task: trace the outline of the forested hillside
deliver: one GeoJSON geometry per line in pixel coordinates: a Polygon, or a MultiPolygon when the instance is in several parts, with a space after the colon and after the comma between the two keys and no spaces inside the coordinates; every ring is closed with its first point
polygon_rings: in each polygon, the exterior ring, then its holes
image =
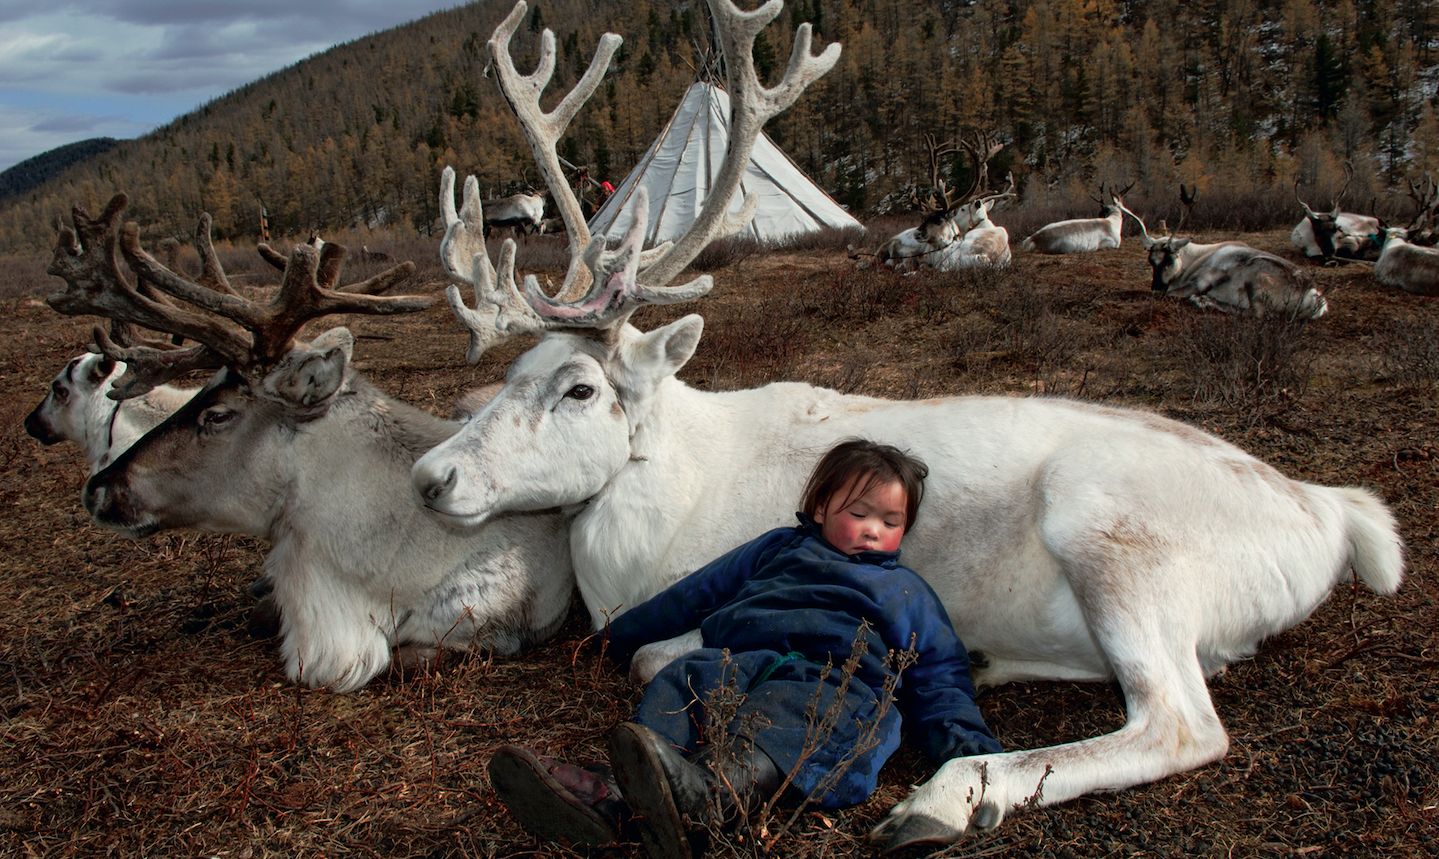
{"type": "MultiPolygon", "coordinates": [[[[794,0],[755,46],[762,72],[779,77],[798,23],[812,21],[823,43],[842,42],[842,61],[768,128],[771,135],[817,181],[860,216],[886,211],[930,175],[925,133],[943,140],[977,128],[996,129],[1009,144],[991,167],[1014,171],[1028,203],[1080,200],[1102,180],[1139,182],[1136,193],[1171,198],[1179,182],[1196,182],[1210,194],[1287,189],[1299,174],[1322,204],[1341,181],[1344,160],[1356,167],[1348,204],[1399,208],[1405,179],[1439,167],[1439,126],[1433,103],[1439,80],[1439,5],[1429,0],[1234,0],[1105,2],[1101,0],[936,0],[794,0]]],[[[200,210],[213,213],[218,236],[255,236],[262,204],[276,234],[362,225],[433,229],[439,171],[449,163],[497,195],[536,179],[528,148],[486,68],[486,40],[511,3],[492,0],[448,11],[329,50],[228,94],[141,139],[126,142],[0,208],[0,252],[48,245],[53,218],[77,199],[94,208],[117,189],[131,193],[131,216],[161,233],[186,233],[200,210]]],[[[537,60],[540,29],[556,31],[561,61],[545,106],[552,104],[582,75],[602,31],[618,32],[626,41],[605,82],[562,141],[561,155],[615,182],[634,164],[675,108],[707,41],[706,9],[698,0],[539,0],[516,38],[515,54],[524,72],[537,60]]]]}
{"type": "Polygon", "coordinates": [[[80,141],[58,147],[20,162],[0,173],[0,202],[15,197],[22,197],[59,176],[73,165],[85,162],[116,147],[121,142],[111,137],[100,137],[80,141]]]}

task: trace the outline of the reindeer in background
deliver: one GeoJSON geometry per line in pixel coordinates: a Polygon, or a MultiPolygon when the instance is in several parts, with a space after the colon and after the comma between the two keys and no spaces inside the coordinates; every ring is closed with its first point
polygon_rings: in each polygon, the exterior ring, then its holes
{"type": "Polygon", "coordinates": [[[899,271],[912,271],[922,267],[943,271],[1007,265],[1010,258],[1007,231],[988,220],[989,211],[1001,201],[1014,198],[1012,173],[1008,190],[987,195],[988,163],[1004,146],[992,134],[980,132],[972,143],[966,140],[961,142],[962,149],[969,153],[974,164],[970,187],[962,194],[955,196],[939,176],[939,158],[958,151],[951,142],[939,147],[928,134],[933,186],[939,193],[932,192],[923,207],[925,215],[921,225],[899,233],[882,246],[875,254],[880,262],[899,271]],[[966,245],[967,234],[976,229],[981,231],[966,245]]]}
{"type": "MultiPolygon", "coordinates": [[[[1317,319],[1327,311],[1327,303],[1320,291],[1312,286],[1312,278],[1292,262],[1239,241],[1202,244],[1171,234],[1152,239],[1141,217],[1121,205],[1122,210],[1137,222],[1153,273],[1152,290],[1170,297],[1187,300],[1201,308],[1258,317],[1270,312],[1281,312],[1307,319],[1317,319]]],[[[1181,185],[1181,202],[1185,209],[1175,233],[1181,231],[1188,220],[1197,196],[1197,191],[1185,196],[1181,185]]]]}
{"type": "Polygon", "coordinates": [[[1313,261],[1331,265],[1342,259],[1368,260],[1372,261],[1378,258],[1379,244],[1376,238],[1383,228],[1376,217],[1340,211],[1340,204],[1353,178],[1352,164],[1345,163],[1346,182],[1334,199],[1332,211],[1315,212],[1299,195],[1300,178],[1295,176],[1294,196],[1305,211],[1305,219],[1298,224],[1291,233],[1291,242],[1313,261]]]}
{"type": "Polygon", "coordinates": [[[1064,220],[1045,225],[1020,243],[1020,251],[1046,254],[1068,254],[1120,247],[1123,228],[1123,197],[1133,186],[1134,182],[1120,190],[1109,189],[1106,199],[1106,185],[1102,182],[1099,191],[1100,197],[1090,197],[1101,205],[1102,217],[1064,220]]]}
{"type": "MultiPolygon", "coordinates": [[[[470,360],[515,334],[540,332],[540,341],[511,365],[505,387],[455,435],[422,456],[412,471],[414,492],[431,515],[457,529],[481,527],[494,518],[563,505],[577,511],[569,529],[577,583],[596,629],[702,564],[767,530],[788,523],[814,461],[839,439],[857,435],[908,448],[931,466],[923,514],[905,540],[905,561],[936,588],[966,644],[988,657],[975,676],[980,685],[1041,679],[1119,681],[1129,721],[1114,733],[1055,747],[947,761],[873,830],[871,840],[885,850],[955,841],[968,830],[992,828],[1018,810],[1146,782],[1222,759],[1229,742],[1204,681],[1310,614],[1351,571],[1379,592],[1393,592],[1403,575],[1402,550],[1394,518],[1377,497],[1363,490],[1296,482],[1218,438],[1154,414],[1053,398],[961,397],[902,403],[784,382],[728,393],[694,390],[675,377],[699,347],[703,318],[690,314],[646,333],[628,322],[640,306],[697,300],[713,287],[710,276],[670,285],[708,241],[753,216],[752,198],[738,219],[725,214],[759,129],[838,60],[838,44],[812,56],[810,25],[798,26],[788,71],[775,89],[760,86],[751,53],[758,33],[783,10],[778,0],[746,13],[727,0],[709,0],[726,60],[734,128],[712,204],[674,245],[644,252],[638,227],[612,252],[602,242],[572,243],[571,273],[557,296],[545,295],[533,274],[517,280],[513,241],[505,243],[495,266],[484,249],[477,184],[471,177],[457,212],[452,170],[443,179],[441,207],[447,227],[441,253],[449,274],[474,289],[474,308],[451,286],[450,305],[470,333],[470,360]]],[[[547,115],[538,100],[554,71],[555,36],[543,33],[539,70],[525,78],[514,71],[507,44],[527,10],[521,0],[489,42],[501,84],[540,163],[547,163],[573,112],[592,90],[578,85],[547,115]]],[[[697,645],[689,634],[654,651],[655,661],[697,645]]],[[[587,78],[614,52],[602,43],[587,78]]]]}
{"type": "Polygon", "coordinates": [[[1417,204],[1416,213],[1407,228],[1387,228],[1384,233],[1380,256],[1375,265],[1375,277],[1380,282],[1415,294],[1429,296],[1439,295],[1439,249],[1432,247],[1435,236],[1434,224],[1436,208],[1439,204],[1439,188],[1431,177],[1426,177],[1426,184],[1420,185],[1410,180],[1410,195],[1417,204]]]}

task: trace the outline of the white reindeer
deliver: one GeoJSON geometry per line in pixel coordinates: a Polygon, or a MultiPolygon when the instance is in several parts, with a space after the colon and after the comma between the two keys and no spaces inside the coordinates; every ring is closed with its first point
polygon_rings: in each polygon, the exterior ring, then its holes
{"type": "Polygon", "coordinates": [[[1105,185],[1101,182],[1099,199],[1094,198],[1102,207],[1102,216],[1097,218],[1069,219],[1045,225],[1020,243],[1020,251],[1046,254],[1063,254],[1087,252],[1121,247],[1123,224],[1123,196],[1133,187],[1133,183],[1118,191],[1110,190],[1107,203],[1105,185]]]}
{"type": "MultiPolygon", "coordinates": [[[[711,287],[707,276],[680,287],[665,286],[721,225],[725,205],[708,206],[691,232],[656,259],[641,256],[637,229],[614,254],[593,242],[582,257],[593,284],[569,302],[547,298],[532,275],[516,286],[512,253],[501,257],[497,281],[473,237],[481,231],[471,180],[458,215],[448,172],[440,204],[448,227],[441,256],[451,261],[460,242],[477,252],[451,275],[473,282],[481,303],[471,310],[452,286],[450,302],[471,332],[472,351],[518,331],[547,329],[538,344],[511,365],[505,388],[456,434],[419,459],[413,484],[434,516],[456,527],[478,527],[495,517],[562,504],[577,512],[569,533],[577,582],[596,627],[725,551],[791,519],[806,476],[821,453],[845,436],[861,435],[908,448],[930,464],[925,506],[904,546],[905,561],[936,587],[964,641],[987,659],[976,678],[982,685],[1032,679],[1118,680],[1125,694],[1129,722],[1116,733],[1052,748],[953,760],[891,812],[870,837],[885,848],[955,840],[972,826],[988,828],[1031,800],[1045,806],[1098,790],[1117,790],[1220,759],[1228,744],[1204,680],[1310,614],[1352,569],[1376,591],[1391,593],[1401,581],[1402,551],[1393,516],[1371,492],[1296,482],[1216,437],[1150,413],[1055,399],[964,397],[900,403],[787,383],[727,393],[694,391],[674,377],[698,346],[703,324],[695,314],[645,333],[625,321],[638,305],[688,300],[711,287]]],[[[756,35],[783,7],[777,0],[751,13],[710,0],[726,55],[736,132],[726,157],[743,166],[757,129],[837,60],[837,45],[812,58],[808,24],[798,28],[789,71],[775,91],[759,86],[750,49],[756,35]]],[[[553,36],[545,34],[538,85],[513,90],[507,43],[526,7],[521,1],[491,41],[502,83],[535,150],[552,151],[564,126],[539,111],[538,98],[553,66],[553,36]]],[[[713,199],[727,203],[738,177],[713,199]]]]}
{"type": "Polygon", "coordinates": [[[1338,259],[1377,259],[1380,244],[1376,239],[1382,228],[1376,217],[1340,211],[1340,203],[1353,177],[1352,165],[1345,163],[1346,183],[1334,200],[1333,210],[1329,212],[1316,212],[1298,195],[1299,179],[1295,179],[1294,196],[1305,211],[1305,218],[1291,232],[1291,242],[1312,260],[1331,265],[1338,259]]]}
{"type": "Polygon", "coordinates": [[[1408,241],[1408,231],[1401,228],[1388,228],[1386,232],[1381,254],[1374,268],[1375,277],[1380,282],[1418,295],[1433,296],[1439,295],[1439,249],[1419,246],[1408,241]]]}
{"type": "Polygon", "coordinates": [[[952,221],[963,236],[958,244],[953,244],[936,254],[935,268],[942,271],[952,271],[971,268],[997,268],[1009,265],[1012,258],[1007,229],[990,221],[990,212],[1000,203],[1015,198],[1013,172],[1008,176],[1008,186],[1004,191],[979,197],[958,207],[952,221]]]}
{"type": "MultiPolygon", "coordinates": [[[[1316,319],[1328,311],[1327,302],[1310,277],[1290,261],[1237,241],[1203,244],[1168,234],[1157,239],[1150,237],[1142,219],[1121,205],[1122,210],[1135,219],[1141,229],[1141,242],[1146,249],[1153,274],[1151,286],[1154,292],[1178,299],[1186,299],[1198,307],[1260,318],[1270,312],[1279,312],[1305,319],[1316,319]]],[[[1188,209],[1176,232],[1188,218],[1188,209]]]]}
{"type": "MultiPolygon", "coordinates": [[[[408,277],[415,267],[407,262],[361,283],[336,288],[346,249],[330,242],[319,252],[304,244],[291,251],[280,290],[270,305],[254,305],[231,291],[209,240],[208,215],[195,231],[205,273],[194,283],[151,258],[140,246],[136,224],[117,229],[126,198],[119,194],[97,219],[76,206],[73,229],[62,230],[49,270],[68,285],[47,300],[60,313],[94,313],[187,338],[196,344],[182,349],[120,348],[98,329],[96,341],[109,359],[128,363],[126,375],[113,383],[117,396],[129,398],[188,369],[223,368],[184,406],[88,480],[82,499],[96,522],[137,539],[168,527],[258,535],[272,543],[264,565],[281,615],[281,654],[287,676],[295,682],[344,692],[359,688],[390,665],[395,645],[403,664],[433,657],[439,648],[487,647],[504,654],[549,636],[563,619],[573,590],[564,520],[554,512],[501,518],[472,533],[460,534],[418,511],[408,480],[414,460],[459,427],[382,394],[351,367],[353,339],[347,328],[333,328],[305,344],[293,338],[308,320],[336,313],[396,313],[424,309],[428,298],[374,296],[408,277]],[[120,254],[140,279],[191,305],[185,308],[150,301],[129,285],[120,267],[120,254]]],[[[263,247],[266,259],[284,258],[263,247]]]]}
{"type": "Polygon", "coordinates": [[[126,371],[126,365],[99,354],[87,352],[70,360],[54,378],[47,394],[23,422],[27,433],[46,445],[69,441],[79,445],[93,474],[188,401],[195,391],[162,384],[142,395],[118,401],[107,396],[114,384],[126,371]]]}

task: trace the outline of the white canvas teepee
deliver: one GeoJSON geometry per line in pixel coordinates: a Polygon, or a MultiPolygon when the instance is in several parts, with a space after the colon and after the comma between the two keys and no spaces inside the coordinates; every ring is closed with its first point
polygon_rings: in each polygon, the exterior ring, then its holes
{"type": "MultiPolygon", "coordinates": [[[[618,241],[630,228],[639,187],[647,188],[649,200],[649,223],[644,242],[648,246],[676,238],[695,220],[705,203],[727,146],[730,105],[728,94],[714,84],[698,82],[691,86],[672,118],[642,159],[589,222],[590,233],[618,241]]],[[[762,132],[755,144],[738,192],[730,202],[730,212],[740,211],[745,194],[758,194],[759,205],[755,218],[743,234],[771,241],[828,227],[842,228],[862,226],[795,166],[785,154],[762,132]]]]}

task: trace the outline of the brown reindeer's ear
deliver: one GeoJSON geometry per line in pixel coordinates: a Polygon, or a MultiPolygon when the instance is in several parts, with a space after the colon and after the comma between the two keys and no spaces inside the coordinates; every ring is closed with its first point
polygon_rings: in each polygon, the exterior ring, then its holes
{"type": "Polygon", "coordinates": [[[297,345],[263,378],[261,386],[265,394],[304,410],[315,410],[314,418],[327,410],[331,400],[340,389],[345,379],[353,348],[353,336],[347,328],[337,327],[324,333],[307,345],[297,345]]]}

